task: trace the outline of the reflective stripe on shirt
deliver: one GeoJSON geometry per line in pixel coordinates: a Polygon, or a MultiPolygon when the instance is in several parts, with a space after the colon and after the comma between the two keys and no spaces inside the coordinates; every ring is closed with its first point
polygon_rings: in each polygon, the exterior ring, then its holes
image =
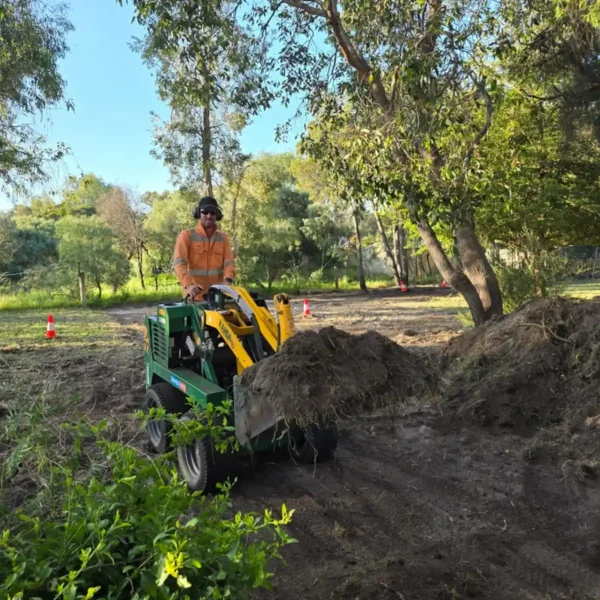
{"type": "Polygon", "coordinates": [[[190,231],[190,241],[195,242],[210,242],[211,240],[215,242],[223,242],[224,239],[222,234],[217,231],[215,235],[211,238],[208,237],[199,233],[195,229],[190,231]]]}
{"type": "Polygon", "coordinates": [[[221,269],[203,270],[205,269],[189,269],[187,273],[191,276],[215,276],[222,275],[224,271],[221,269]]]}

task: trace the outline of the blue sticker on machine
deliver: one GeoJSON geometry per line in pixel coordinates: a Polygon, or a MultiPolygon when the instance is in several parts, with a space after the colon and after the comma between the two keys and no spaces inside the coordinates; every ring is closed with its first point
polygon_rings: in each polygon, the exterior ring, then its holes
{"type": "Polygon", "coordinates": [[[183,392],[185,393],[187,392],[187,388],[186,384],[174,376],[172,374],[170,378],[172,384],[183,392]]]}

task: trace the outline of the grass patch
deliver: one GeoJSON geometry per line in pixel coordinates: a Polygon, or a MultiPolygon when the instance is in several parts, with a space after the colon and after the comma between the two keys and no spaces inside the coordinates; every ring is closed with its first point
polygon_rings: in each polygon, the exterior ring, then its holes
{"type": "MultiPolygon", "coordinates": [[[[142,289],[138,280],[133,280],[123,289],[115,293],[107,290],[100,298],[94,295],[89,295],[87,307],[104,309],[121,305],[158,303],[168,301],[179,301],[182,296],[181,286],[173,280],[165,278],[160,282],[158,291],[154,286],[142,289]]],[[[34,291],[25,293],[0,293],[0,311],[45,310],[55,309],[82,308],[79,300],[60,293],[34,291]]],[[[467,306],[461,295],[455,294],[442,297],[430,297],[414,298],[407,296],[405,306],[419,308],[427,306],[435,310],[445,310],[456,309],[462,313],[467,306]]],[[[600,281],[586,282],[575,281],[567,285],[565,295],[573,298],[589,299],[600,295],[600,281]]],[[[287,293],[294,296],[298,293],[294,286],[284,282],[276,282],[269,291],[264,287],[249,285],[248,289],[269,297],[278,293],[287,293]]],[[[300,282],[300,293],[323,291],[336,291],[335,283],[331,282],[314,283],[307,280],[300,282]]],[[[366,282],[370,290],[382,289],[394,286],[391,278],[380,278],[366,282]]],[[[357,282],[340,279],[338,292],[356,291],[360,289],[357,282]]]]}
{"type": "MultiPolygon", "coordinates": [[[[134,304],[156,303],[182,300],[182,287],[174,280],[165,278],[159,285],[158,291],[154,286],[142,289],[138,280],[131,280],[126,287],[116,292],[106,290],[101,297],[94,295],[92,290],[88,291],[87,307],[94,308],[108,308],[116,306],[134,304]]],[[[16,293],[0,293],[0,311],[14,311],[44,309],[71,308],[81,307],[80,301],[63,293],[48,291],[33,291],[16,293]]],[[[288,283],[276,282],[269,291],[264,287],[253,285],[247,286],[249,290],[258,292],[262,295],[270,296],[280,293],[296,294],[297,290],[288,283]]],[[[312,283],[308,281],[300,281],[300,292],[311,291],[336,291],[334,282],[312,283]]],[[[392,279],[382,278],[366,282],[370,289],[379,289],[389,287],[393,284],[392,279]]],[[[358,283],[342,279],[339,284],[339,291],[351,291],[360,289],[358,283]]]]}
{"type": "Polygon", "coordinates": [[[600,280],[595,280],[593,281],[587,281],[583,282],[579,281],[573,282],[568,285],[566,289],[565,295],[576,298],[583,299],[590,299],[600,295],[600,280]]]}
{"type": "Polygon", "coordinates": [[[98,311],[94,311],[83,308],[76,309],[58,309],[52,313],[55,321],[56,339],[50,340],[45,339],[48,311],[30,310],[21,312],[13,311],[0,312],[0,350],[8,351],[19,349],[44,348],[53,349],[69,348],[102,347],[117,347],[123,344],[124,340],[121,335],[120,327],[117,323],[111,322],[107,316],[98,311]]]}

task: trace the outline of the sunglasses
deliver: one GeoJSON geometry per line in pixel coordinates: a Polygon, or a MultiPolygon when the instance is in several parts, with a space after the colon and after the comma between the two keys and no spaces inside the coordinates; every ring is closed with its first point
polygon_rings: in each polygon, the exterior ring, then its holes
{"type": "Polygon", "coordinates": [[[213,216],[217,214],[215,210],[209,209],[211,210],[205,209],[204,209],[199,212],[203,215],[213,215],[213,216]]]}

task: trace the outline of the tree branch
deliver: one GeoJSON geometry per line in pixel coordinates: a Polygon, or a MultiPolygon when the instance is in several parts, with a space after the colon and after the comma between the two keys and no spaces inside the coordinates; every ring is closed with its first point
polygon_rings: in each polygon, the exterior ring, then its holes
{"type": "Polygon", "coordinates": [[[342,53],[347,62],[363,77],[369,81],[371,92],[374,100],[380,107],[387,111],[391,108],[381,77],[378,71],[374,71],[371,66],[361,54],[357,50],[344,28],[341,22],[337,8],[337,0],[328,0],[327,18],[333,31],[334,35],[342,53]]]}
{"type": "Polygon", "coordinates": [[[463,175],[465,174],[470,165],[475,148],[477,147],[489,130],[491,125],[493,110],[493,105],[491,97],[485,88],[485,84],[481,81],[478,86],[480,94],[484,99],[486,104],[486,120],[484,124],[473,141],[465,157],[465,170],[463,171],[463,175]]]}
{"type": "Polygon", "coordinates": [[[311,15],[320,17],[327,18],[327,13],[324,9],[309,5],[308,3],[301,0],[283,0],[284,3],[295,8],[297,8],[306,13],[311,15]]]}
{"type": "Polygon", "coordinates": [[[397,66],[394,70],[392,77],[390,97],[390,104],[393,106],[395,103],[396,95],[398,80],[398,70],[397,66]]]}
{"type": "Polygon", "coordinates": [[[521,90],[522,94],[529,98],[541,101],[554,101],[563,98],[579,96],[584,96],[588,94],[593,91],[600,90],[600,82],[593,84],[587,88],[578,93],[577,93],[572,90],[567,90],[562,92],[558,92],[550,96],[540,96],[526,92],[525,90],[521,90]]]}

